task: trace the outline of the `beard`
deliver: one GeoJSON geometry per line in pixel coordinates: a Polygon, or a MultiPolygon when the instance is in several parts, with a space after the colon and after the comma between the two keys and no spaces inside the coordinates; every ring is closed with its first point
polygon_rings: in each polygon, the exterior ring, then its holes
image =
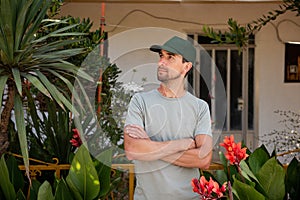
{"type": "Polygon", "coordinates": [[[160,81],[165,83],[172,80],[175,80],[181,77],[181,73],[175,70],[170,69],[166,67],[159,66],[157,70],[157,79],[160,81]]]}

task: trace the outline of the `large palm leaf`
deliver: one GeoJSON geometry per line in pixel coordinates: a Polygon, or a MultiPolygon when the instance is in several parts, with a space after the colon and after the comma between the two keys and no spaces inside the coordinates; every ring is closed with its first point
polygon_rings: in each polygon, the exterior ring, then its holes
{"type": "Polygon", "coordinates": [[[70,88],[70,82],[65,77],[71,77],[76,78],[77,75],[89,78],[82,73],[78,73],[78,67],[66,61],[67,58],[81,53],[84,49],[64,49],[64,47],[74,42],[78,42],[78,40],[72,39],[67,39],[71,36],[83,35],[80,33],[75,33],[67,31],[77,25],[68,25],[37,39],[37,33],[43,29],[43,26],[55,26],[60,23],[64,23],[63,21],[45,20],[47,11],[51,2],[50,0],[0,0],[0,102],[3,103],[0,111],[1,115],[0,128],[0,155],[5,152],[8,146],[8,126],[12,111],[14,111],[13,119],[16,123],[20,145],[25,165],[28,169],[29,164],[28,157],[28,150],[26,138],[23,103],[26,99],[24,89],[26,89],[26,83],[30,81],[30,87],[34,87],[41,93],[54,100],[60,106],[72,111],[72,105],[70,99],[55,84],[54,80],[61,80],[60,82],[65,84],[70,88]],[[49,40],[49,38],[61,38],[67,35],[66,39],[60,41],[54,40],[49,40]]]}

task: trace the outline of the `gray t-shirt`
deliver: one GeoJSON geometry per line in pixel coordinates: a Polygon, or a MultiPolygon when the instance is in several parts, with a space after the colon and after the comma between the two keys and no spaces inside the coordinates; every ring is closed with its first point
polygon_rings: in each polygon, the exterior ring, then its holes
{"type": "MultiPolygon", "coordinates": [[[[178,98],[169,98],[162,96],[156,89],[148,92],[138,93],[133,96],[129,105],[125,125],[131,124],[135,124],[143,127],[152,141],[166,141],[187,138],[194,138],[199,134],[206,134],[211,136],[211,121],[209,108],[206,102],[194,96],[188,92],[182,97],[178,98]]],[[[161,160],[149,161],[143,161],[135,160],[136,185],[134,199],[137,200],[180,200],[199,199],[199,195],[192,191],[191,182],[192,178],[199,178],[199,169],[195,168],[188,168],[177,166],[161,160]]]]}

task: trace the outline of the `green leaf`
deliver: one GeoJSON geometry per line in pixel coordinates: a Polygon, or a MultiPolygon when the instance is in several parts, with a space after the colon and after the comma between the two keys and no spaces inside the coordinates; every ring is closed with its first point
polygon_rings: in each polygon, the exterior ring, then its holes
{"type": "Polygon", "coordinates": [[[73,199],[68,187],[64,179],[60,179],[62,180],[59,180],[56,190],[55,195],[55,200],[71,200],[73,199]]]}
{"type": "Polygon", "coordinates": [[[22,154],[25,168],[26,168],[26,172],[28,179],[29,177],[29,161],[28,148],[26,134],[25,122],[24,115],[23,106],[22,101],[20,96],[16,94],[14,99],[15,103],[14,107],[15,115],[16,126],[17,128],[19,141],[22,154]]]}
{"type": "Polygon", "coordinates": [[[249,156],[249,165],[251,169],[254,174],[257,174],[260,169],[270,158],[270,157],[267,151],[264,146],[262,146],[258,148],[249,156]]]}
{"type": "Polygon", "coordinates": [[[14,79],[18,92],[20,95],[21,97],[22,95],[22,84],[21,79],[20,72],[18,68],[12,68],[12,72],[14,79]]]}
{"type": "Polygon", "coordinates": [[[9,172],[10,179],[12,183],[14,186],[15,191],[18,191],[23,189],[24,185],[24,181],[23,174],[20,170],[18,166],[17,160],[13,156],[9,156],[6,161],[8,169],[10,169],[9,172]]]}
{"type": "Polygon", "coordinates": [[[40,187],[38,192],[38,196],[37,200],[54,200],[54,197],[52,193],[52,189],[50,183],[47,181],[45,181],[40,187]]]}
{"type": "Polygon", "coordinates": [[[85,146],[81,145],[75,155],[70,168],[68,176],[67,176],[66,180],[72,192],[75,196],[75,199],[79,199],[90,200],[96,198],[99,193],[100,189],[100,184],[97,172],[95,168],[89,153],[85,146]]]}
{"type": "Polygon", "coordinates": [[[286,189],[287,189],[286,193],[289,193],[291,199],[300,199],[300,162],[294,157],[288,166],[287,170],[286,181],[286,189]]]}
{"type": "Polygon", "coordinates": [[[16,191],[15,193],[14,187],[9,178],[9,174],[7,166],[4,158],[4,154],[3,154],[0,161],[0,175],[1,179],[0,184],[1,189],[3,192],[6,200],[15,200],[16,196],[16,191]]]}
{"type": "Polygon", "coordinates": [[[26,200],[26,198],[22,190],[18,190],[17,194],[16,195],[16,199],[19,200],[26,200]]]}
{"type": "Polygon", "coordinates": [[[42,184],[38,181],[34,179],[32,180],[32,184],[30,188],[30,200],[37,200],[38,196],[39,188],[41,185],[42,184]]]}
{"type": "Polygon", "coordinates": [[[255,180],[255,181],[259,183],[258,179],[256,177],[252,172],[245,161],[243,159],[240,163],[240,166],[242,170],[242,173],[246,179],[247,178],[249,181],[253,181],[252,180],[248,178],[250,177],[255,180]]]}
{"type": "Polygon", "coordinates": [[[111,148],[108,149],[100,153],[96,158],[98,162],[97,163],[96,168],[98,172],[99,179],[101,180],[101,185],[100,192],[99,196],[100,198],[106,196],[110,190],[110,177],[112,158],[112,153],[113,149],[111,148]]]}
{"type": "Polygon", "coordinates": [[[72,91],[72,94],[75,102],[76,101],[79,105],[79,106],[83,108],[84,107],[81,102],[77,92],[78,91],[74,90],[74,87],[69,80],[65,78],[61,75],[55,71],[50,69],[47,69],[47,71],[48,71],[57,77],[65,83],[70,91],[72,91]]]}
{"type": "Polygon", "coordinates": [[[6,57],[8,63],[12,63],[13,59],[13,54],[14,46],[13,48],[14,42],[14,30],[13,17],[17,14],[14,8],[16,8],[12,5],[14,2],[10,0],[2,0],[0,6],[0,14],[1,24],[0,29],[1,27],[0,34],[0,38],[3,38],[3,42],[1,42],[1,48],[6,57]]]}
{"type": "Polygon", "coordinates": [[[51,95],[61,108],[65,109],[64,108],[65,105],[70,111],[76,112],[73,109],[71,104],[69,100],[66,99],[62,93],[58,91],[54,84],[52,84],[44,74],[37,70],[34,70],[37,74],[41,81],[47,89],[51,95]]]}
{"type": "Polygon", "coordinates": [[[224,167],[224,171],[227,175],[228,174],[228,170],[227,165],[228,165],[228,161],[225,156],[223,152],[221,150],[219,153],[220,160],[222,164],[224,167]]]}
{"type": "Polygon", "coordinates": [[[265,200],[265,197],[260,193],[256,190],[255,189],[255,188],[240,181],[234,177],[233,176],[234,181],[233,186],[232,186],[237,194],[240,200],[265,200]]]}
{"type": "Polygon", "coordinates": [[[27,24],[25,24],[26,17],[28,10],[30,6],[30,4],[25,1],[21,1],[17,2],[20,4],[20,11],[18,13],[16,21],[17,26],[16,27],[15,34],[15,38],[14,51],[20,50],[19,49],[21,45],[20,45],[23,35],[25,31],[24,29],[26,28],[27,24]]]}
{"type": "Polygon", "coordinates": [[[30,74],[22,73],[21,73],[27,80],[28,78],[28,81],[42,93],[51,99],[52,99],[51,94],[50,96],[49,92],[40,81],[37,77],[30,74]]]}
{"type": "Polygon", "coordinates": [[[262,186],[264,190],[267,194],[270,200],[275,199],[283,199],[285,195],[285,182],[284,184],[285,176],[285,171],[283,167],[279,164],[275,158],[276,157],[273,157],[267,161],[262,167],[257,174],[257,177],[262,186]]]}

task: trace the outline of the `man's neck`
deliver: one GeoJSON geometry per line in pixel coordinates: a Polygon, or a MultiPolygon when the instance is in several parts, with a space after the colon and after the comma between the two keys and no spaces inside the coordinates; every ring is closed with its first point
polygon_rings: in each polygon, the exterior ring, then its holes
{"type": "Polygon", "coordinates": [[[161,83],[159,88],[158,89],[159,92],[164,96],[170,98],[177,98],[181,97],[185,95],[186,91],[184,87],[184,84],[178,84],[180,85],[176,84],[175,86],[172,86],[172,84],[169,84],[161,83]]]}

